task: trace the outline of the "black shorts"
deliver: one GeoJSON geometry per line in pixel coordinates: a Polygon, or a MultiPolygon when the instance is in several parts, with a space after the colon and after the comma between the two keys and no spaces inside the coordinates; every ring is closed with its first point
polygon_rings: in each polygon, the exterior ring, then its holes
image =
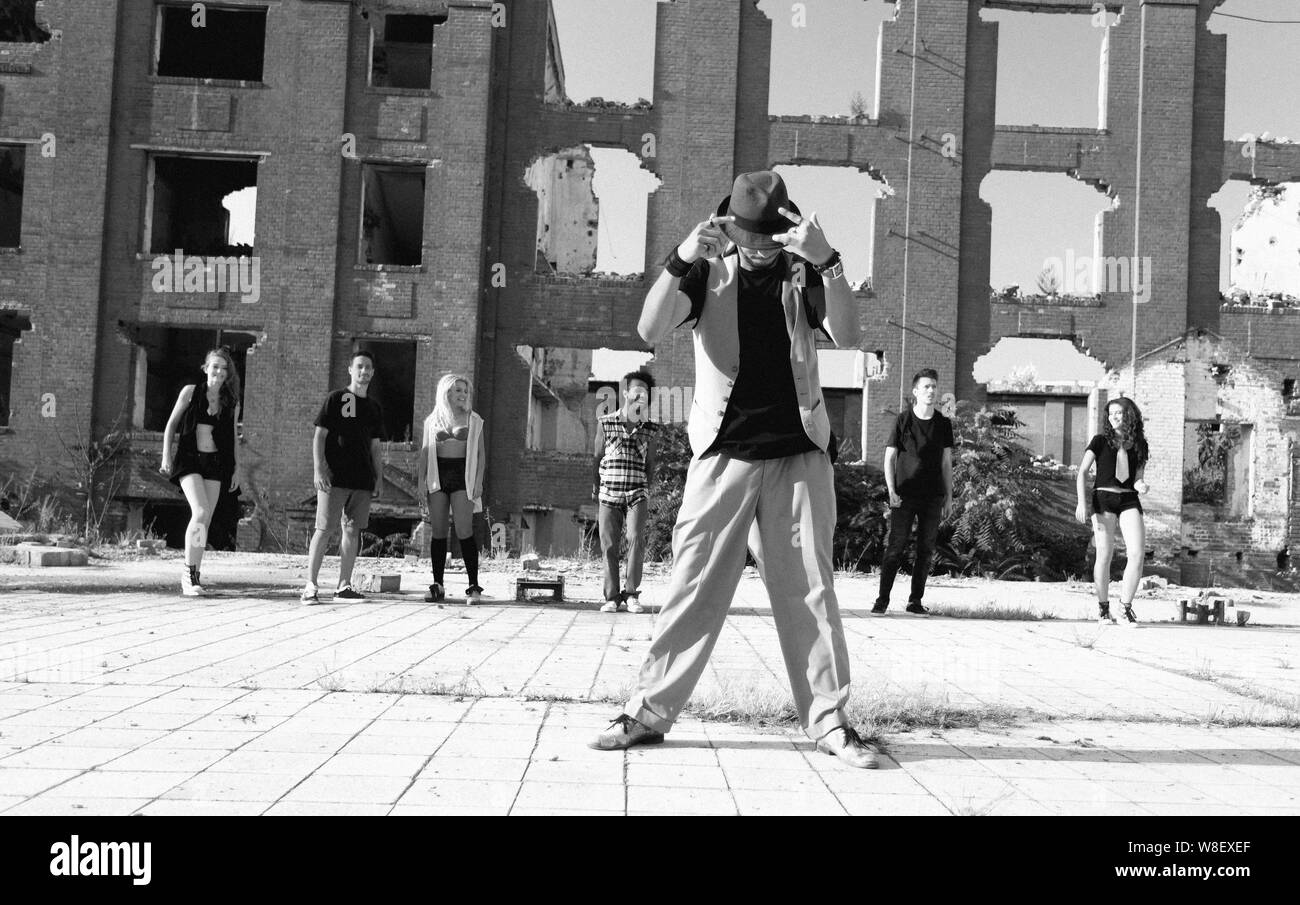
{"type": "Polygon", "coordinates": [[[466,458],[449,458],[437,457],[439,484],[439,492],[450,494],[458,491],[467,492],[466,479],[466,458]]]}
{"type": "Polygon", "coordinates": [[[191,474],[199,474],[203,480],[221,481],[223,477],[223,470],[220,454],[216,452],[200,452],[189,453],[178,452],[170,480],[178,486],[182,477],[191,474]]]}
{"type": "Polygon", "coordinates": [[[1131,509],[1136,509],[1139,513],[1143,512],[1137,491],[1124,491],[1094,490],[1092,498],[1094,513],[1099,514],[1112,513],[1116,515],[1131,509]]]}

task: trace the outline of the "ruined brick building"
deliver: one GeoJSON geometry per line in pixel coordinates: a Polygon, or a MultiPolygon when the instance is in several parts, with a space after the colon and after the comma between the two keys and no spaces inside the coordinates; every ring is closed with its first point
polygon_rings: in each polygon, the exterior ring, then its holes
{"type": "Polygon", "coordinates": [[[865,348],[878,366],[869,397],[853,412],[839,411],[842,428],[861,431],[864,459],[878,461],[885,427],[900,398],[900,382],[922,364],[938,367],[957,398],[984,399],[972,367],[1002,337],[1063,337],[1120,375],[1138,346],[1138,401],[1173,421],[1154,435],[1156,543],[1228,551],[1300,538],[1299,444],[1293,396],[1300,348],[1300,311],[1229,302],[1218,295],[1220,218],[1206,203],[1228,179],[1277,184],[1300,178],[1300,146],[1223,141],[1226,43],[1207,20],[1220,0],[1109,0],[1098,124],[1054,129],[1001,121],[995,107],[999,27],[984,9],[1094,15],[1093,0],[903,0],[880,30],[875,105],[862,117],[768,116],[771,21],[749,0],[678,0],[657,5],[654,95],[646,104],[577,106],[567,101],[550,3],[544,0],[223,0],[206,4],[205,28],[194,28],[192,4],[166,0],[10,3],[19,9],[0,33],[0,389],[7,396],[7,424],[0,428],[0,463],[50,466],[67,439],[131,428],[128,480],[115,490],[120,516],[136,524],[180,502],[156,472],[160,429],[177,388],[218,340],[235,347],[245,377],[241,454],[258,509],[245,541],[299,545],[310,504],[310,425],[323,395],[342,381],[348,353],[360,344],[380,354],[389,490],[376,525],[400,530],[415,517],[413,453],[404,439],[431,408],[437,376],[463,370],[475,380],[478,410],[489,420],[488,509],[545,552],[590,498],[590,460],[578,450],[540,447],[536,418],[565,401],[549,379],[585,366],[538,350],[653,351],[652,372],[689,409],[690,337],[680,331],[653,350],[634,331],[648,278],[595,275],[581,242],[599,227],[599,212],[565,178],[583,180],[586,147],[620,148],[638,157],[660,182],[647,203],[646,261],[658,261],[743,172],[789,163],[854,168],[878,176],[893,192],[876,206],[871,289],[860,291],[865,348]],[[1113,206],[1101,216],[1097,256],[1149,258],[1156,264],[1149,298],[1136,307],[1128,291],[1090,297],[990,298],[991,212],[979,185],[993,169],[1064,173],[1106,192],[1113,206]],[[1202,347],[1196,330],[1230,343],[1231,354],[1262,359],[1249,366],[1277,403],[1242,416],[1271,421],[1253,433],[1272,439],[1246,473],[1273,486],[1267,507],[1223,519],[1270,519],[1267,530],[1195,536],[1183,525],[1186,421],[1223,416],[1192,374],[1201,401],[1193,412],[1143,382],[1141,365],[1191,342],[1208,367],[1245,364],[1202,347]],[[229,284],[182,279],[191,269],[184,257],[160,272],[160,257],[178,249],[206,260],[229,284]],[[231,199],[255,188],[253,235],[235,235],[231,199]]]}

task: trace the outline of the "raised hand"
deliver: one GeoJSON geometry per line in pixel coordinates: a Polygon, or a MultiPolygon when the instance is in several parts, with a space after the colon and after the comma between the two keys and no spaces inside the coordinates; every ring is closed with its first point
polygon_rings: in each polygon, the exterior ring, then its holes
{"type": "Polygon", "coordinates": [[[734,221],[734,216],[714,216],[697,224],[677,249],[678,256],[685,262],[690,263],[702,258],[711,258],[720,256],[728,241],[719,224],[734,221]]]}
{"type": "Polygon", "coordinates": [[[821,265],[831,258],[833,249],[825,236],[815,211],[805,218],[783,207],[777,211],[795,225],[787,232],[773,235],[772,239],[814,265],[821,265]]]}

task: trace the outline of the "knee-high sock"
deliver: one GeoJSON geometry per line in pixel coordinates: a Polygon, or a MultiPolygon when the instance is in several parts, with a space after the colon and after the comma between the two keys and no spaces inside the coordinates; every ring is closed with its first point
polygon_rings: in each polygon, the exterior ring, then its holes
{"type": "Polygon", "coordinates": [[[434,581],[439,584],[444,583],[444,576],[448,544],[448,538],[434,538],[430,539],[430,551],[434,581]]]}
{"type": "Polygon", "coordinates": [[[472,535],[468,537],[459,539],[463,561],[466,567],[469,585],[478,586],[478,573],[479,551],[477,542],[475,537],[472,535]]]}

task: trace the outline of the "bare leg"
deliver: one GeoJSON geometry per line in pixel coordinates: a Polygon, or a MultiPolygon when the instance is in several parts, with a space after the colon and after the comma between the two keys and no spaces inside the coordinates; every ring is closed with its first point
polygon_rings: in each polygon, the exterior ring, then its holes
{"type": "Polygon", "coordinates": [[[1145,527],[1142,513],[1136,509],[1129,509],[1119,515],[1119,522],[1126,547],[1127,559],[1121,591],[1121,603],[1126,606],[1130,606],[1136,594],[1143,570],[1145,557],[1145,527]]]}
{"type": "Polygon", "coordinates": [[[215,509],[215,497],[219,494],[220,482],[204,481],[199,474],[188,474],[180,479],[180,484],[191,509],[191,517],[185,533],[185,561],[187,566],[198,567],[201,563],[203,552],[207,544],[208,528],[215,509]],[[208,485],[216,489],[216,493],[211,493],[208,485]]]}
{"type": "Polygon", "coordinates": [[[331,532],[315,529],[309,547],[309,582],[314,585],[318,584],[318,577],[325,553],[331,538],[331,532]]]}
{"type": "Polygon", "coordinates": [[[342,530],[342,537],[340,543],[340,570],[338,584],[339,588],[351,583],[353,567],[359,551],[361,530],[355,522],[346,522],[342,530]]]}
{"type": "Polygon", "coordinates": [[[1110,577],[1110,570],[1115,542],[1115,535],[1118,520],[1113,513],[1093,514],[1094,535],[1096,547],[1096,559],[1094,569],[1094,577],[1097,599],[1100,603],[1107,603],[1110,577]]]}

